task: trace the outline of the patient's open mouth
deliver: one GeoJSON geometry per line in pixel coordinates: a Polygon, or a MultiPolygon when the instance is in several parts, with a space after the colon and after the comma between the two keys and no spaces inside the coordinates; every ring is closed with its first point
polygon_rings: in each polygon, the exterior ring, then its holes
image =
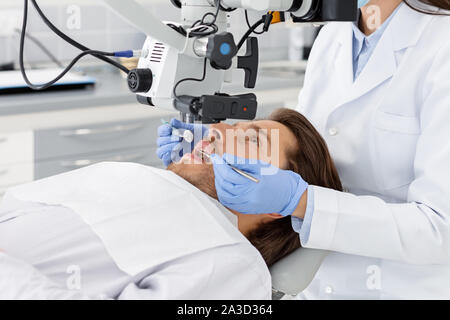
{"type": "Polygon", "coordinates": [[[186,153],[181,160],[182,163],[187,164],[210,164],[211,162],[208,158],[208,157],[203,154],[203,152],[210,155],[211,154],[215,153],[215,144],[209,140],[202,140],[195,146],[191,153],[186,153]]]}
{"type": "Polygon", "coordinates": [[[210,155],[210,154],[214,153],[215,149],[214,144],[212,143],[208,140],[203,140],[197,144],[193,150],[191,159],[193,159],[200,162],[201,163],[210,163],[210,159],[206,156],[203,153],[203,152],[210,155]]]}

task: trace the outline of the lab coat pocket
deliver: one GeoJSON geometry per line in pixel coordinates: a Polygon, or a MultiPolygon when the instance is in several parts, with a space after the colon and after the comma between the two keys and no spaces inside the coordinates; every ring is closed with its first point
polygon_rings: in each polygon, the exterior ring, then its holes
{"type": "Polygon", "coordinates": [[[392,114],[381,111],[377,111],[375,115],[374,132],[374,148],[376,153],[374,158],[378,160],[376,164],[376,173],[379,177],[380,187],[385,190],[389,190],[401,187],[407,185],[413,181],[414,177],[414,163],[417,141],[421,132],[419,118],[392,114]]]}

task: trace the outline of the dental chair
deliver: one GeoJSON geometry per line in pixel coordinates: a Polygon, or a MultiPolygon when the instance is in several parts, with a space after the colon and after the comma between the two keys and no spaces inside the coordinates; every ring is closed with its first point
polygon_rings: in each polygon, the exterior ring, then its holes
{"type": "Polygon", "coordinates": [[[272,277],[273,299],[276,300],[280,300],[290,296],[291,298],[297,295],[305,289],[311,283],[321,264],[327,255],[329,251],[300,248],[276,263],[269,269],[272,277]]]}

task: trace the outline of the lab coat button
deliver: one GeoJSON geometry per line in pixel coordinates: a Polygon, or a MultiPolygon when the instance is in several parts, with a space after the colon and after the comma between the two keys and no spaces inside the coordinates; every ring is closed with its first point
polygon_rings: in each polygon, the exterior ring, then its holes
{"type": "Polygon", "coordinates": [[[336,128],[330,128],[328,132],[330,136],[336,136],[338,133],[338,129],[336,128]]]}
{"type": "Polygon", "coordinates": [[[332,294],[334,291],[332,287],[330,286],[326,286],[325,289],[325,293],[328,294],[332,294]]]}

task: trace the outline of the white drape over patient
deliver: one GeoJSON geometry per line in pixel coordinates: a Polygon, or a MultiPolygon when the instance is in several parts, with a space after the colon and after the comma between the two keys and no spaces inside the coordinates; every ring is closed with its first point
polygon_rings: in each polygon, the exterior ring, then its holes
{"type": "MultiPolygon", "coordinates": [[[[243,254],[238,248],[246,246],[247,261],[252,261],[252,269],[256,267],[259,279],[257,285],[247,284],[259,292],[266,291],[259,298],[270,297],[270,276],[261,257],[236,227],[236,217],[229,212],[217,202],[172,172],[130,163],[104,163],[13,188],[7,193],[0,211],[0,225],[9,219],[8,215],[19,212],[24,203],[38,203],[49,206],[59,206],[70,209],[83,220],[100,240],[106,251],[120,270],[133,277],[148,273],[162,265],[167,265],[172,261],[190,257],[223,247],[237,247],[235,252],[230,250],[229,254],[238,256],[243,254]]],[[[231,263],[230,257],[224,256],[218,264],[228,273],[232,270],[239,281],[245,281],[245,273],[255,273],[244,264],[238,267],[235,262],[231,263]]],[[[216,283],[212,281],[203,288],[215,297],[220,296],[211,292],[214,290],[220,291],[221,283],[216,283]]],[[[197,262],[195,273],[202,269],[201,261],[197,262]]],[[[222,293],[222,296],[232,298],[234,294],[222,293]]],[[[33,235],[23,235],[23,237],[33,237],[33,235]]],[[[254,293],[247,293],[250,298],[254,293]]],[[[185,275],[190,277],[187,269],[185,275]]]]}

